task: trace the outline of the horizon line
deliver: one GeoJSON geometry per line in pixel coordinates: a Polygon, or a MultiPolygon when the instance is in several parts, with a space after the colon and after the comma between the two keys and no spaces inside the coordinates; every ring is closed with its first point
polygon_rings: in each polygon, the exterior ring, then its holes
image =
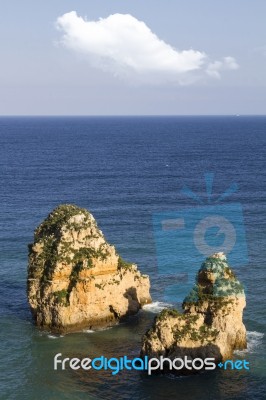
{"type": "Polygon", "coordinates": [[[0,118],[38,118],[43,117],[54,118],[52,117],[58,118],[67,117],[72,118],[81,117],[86,118],[103,117],[107,118],[114,117],[154,117],[266,117],[266,114],[239,114],[234,114],[0,114],[0,118]]]}

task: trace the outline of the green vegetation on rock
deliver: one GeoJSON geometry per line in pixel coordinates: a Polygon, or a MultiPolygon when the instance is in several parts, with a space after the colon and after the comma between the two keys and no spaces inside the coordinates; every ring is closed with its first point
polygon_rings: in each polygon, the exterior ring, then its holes
{"type": "Polygon", "coordinates": [[[165,320],[169,317],[182,317],[183,315],[178,310],[174,309],[164,309],[157,315],[156,320],[159,321],[165,320]]]}
{"type": "Polygon", "coordinates": [[[67,306],[68,304],[68,293],[64,288],[63,290],[54,292],[53,294],[54,294],[56,300],[59,304],[67,306]]]}
{"type": "MultiPolygon", "coordinates": [[[[82,247],[78,249],[73,248],[72,241],[63,240],[62,235],[62,229],[75,231],[83,229],[87,229],[92,227],[92,216],[87,210],[73,205],[60,205],[48,215],[48,216],[35,231],[34,239],[41,247],[41,251],[34,252],[33,244],[29,244],[29,255],[35,268],[28,272],[35,277],[41,276],[42,284],[51,279],[55,265],[60,262],[68,264],[74,264],[74,270],[77,271],[76,265],[80,271],[83,268],[91,268],[93,265],[92,258],[106,260],[109,254],[106,244],[102,243],[98,249],[87,247],[82,247]],[[71,218],[78,215],[82,216],[79,222],[72,222],[71,218]]],[[[92,234],[88,235],[87,239],[95,239],[99,238],[101,234],[97,226],[96,222],[93,222],[93,227],[92,234]]]]}
{"type": "Polygon", "coordinates": [[[211,343],[213,339],[215,339],[219,332],[216,330],[205,324],[201,325],[199,329],[195,329],[192,324],[189,320],[187,324],[182,326],[183,327],[178,326],[174,327],[173,330],[173,334],[175,341],[179,341],[185,338],[194,341],[199,341],[203,344],[206,341],[211,343]]]}
{"type": "MultiPolygon", "coordinates": [[[[65,225],[69,224],[69,220],[74,216],[79,215],[84,215],[85,219],[81,222],[88,223],[90,218],[90,213],[85,209],[78,207],[75,205],[68,204],[64,204],[60,205],[50,213],[46,219],[39,225],[35,231],[34,240],[36,241],[41,238],[49,236],[53,236],[59,233],[60,228],[65,225]]],[[[80,228],[80,224],[72,223],[72,227],[76,229],[80,228]]],[[[66,227],[71,228],[71,225],[66,227]]]]}
{"type": "Polygon", "coordinates": [[[233,296],[240,296],[244,295],[244,289],[242,284],[238,280],[233,272],[230,268],[225,260],[214,257],[208,257],[202,265],[198,273],[196,283],[184,300],[183,307],[190,304],[194,304],[200,306],[207,301],[215,307],[220,308],[226,305],[231,301],[226,298],[233,296]],[[207,283],[210,275],[214,281],[211,283],[207,283]]]}
{"type": "Polygon", "coordinates": [[[126,261],[120,256],[119,255],[118,262],[118,268],[121,269],[130,269],[132,267],[132,263],[130,263],[126,261]]]}

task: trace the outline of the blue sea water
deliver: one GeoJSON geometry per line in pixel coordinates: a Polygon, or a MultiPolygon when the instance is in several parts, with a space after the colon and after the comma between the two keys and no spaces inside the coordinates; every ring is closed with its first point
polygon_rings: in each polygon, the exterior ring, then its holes
{"type": "Polygon", "coordinates": [[[238,399],[265,399],[265,310],[266,210],[265,199],[266,177],[266,117],[157,117],[25,118],[0,118],[1,209],[0,216],[0,289],[0,399],[7,399],[132,399],[140,400],[157,399],[238,399]],[[250,362],[250,371],[217,371],[184,378],[175,378],[171,376],[148,376],[138,371],[124,371],[113,377],[109,371],[53,371],[53,356],[60,352],[67,356],[91,357],[102,355],[109,357],[120,355],[138,356],[141,337],[150,325],[164,298],[167,282],[157,273],[156,250],[152,221],[153,213],[176,211],[195,204],[181,193],[182,186],[188,186],[203,199],[207,199],[204,178],[205,172],[213,172],[215,176],[213,194],[217,199],[233,182],[238,182],[239,190],[223,202],[228,205],[232,201],[242,204],[249,260],[248,264],[236,270],[238,277],[245,286],[247,298],[244,321],[248,331],[248,351],[235,357],[243,357],[250,362]],[[141,270],[151,277],[153,304],[151,309],[144,310],[127,322],[107,330],[96,332],[80,332],[59,337],[40,331],[33,325],[26,298],[27,246],[32,240],[35,227],[60,203],[74,203],[91,211],[96,218],[108,241],[114,244],[125,259],[136,262],[141,270]]]}

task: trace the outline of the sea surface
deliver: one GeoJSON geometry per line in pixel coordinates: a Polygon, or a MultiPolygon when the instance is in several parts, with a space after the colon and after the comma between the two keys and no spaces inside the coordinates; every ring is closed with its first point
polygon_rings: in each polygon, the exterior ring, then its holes
{"type": "Polygon", "coordinates": [[[133,399],[140,400],[157,399],[203,400],[266,399],[265,371],[265,328],[266,208],[265,202],[266,176],[266,117],[232,117],[106,117],[0,118],[0,163],[1,167],[0,250],[0,399],[54,400],[69,399],[133,399]],[[123,371],[113,377],[109,371],[53,371],[53,357],[57,352],[69,357],[123,356],[138,357],[141,337],[152,323],[157,312],[164,307],[166,282],[158,272],[152,218],[153,213],[178,210],[195,205],[194,201],[180,192],[185,184],[206,201],[204,174],[214,172],[213,196],[217,198],[235,181],[239,190],[224,200],[224,204],[242,203],[249,260],[245,266],[237,268],[236,273],[245,286],[247,301],[244,318],[248,333],[248,350],[234,356],[250,361],[250,371],[216,371],[183,378],[159,375],[150,377],[139,371],[123,371]],[[108,241],[115,245],[124,259],[136,262],[143,273],[150,274],[153,303],[123,324],[98,332],[85,331],[61,336],[39,331],[33,324],[26,300],[27,246],[33,239],[34,230],[53,208],[62,203],[72,203],[91,210],[108,241]]]}

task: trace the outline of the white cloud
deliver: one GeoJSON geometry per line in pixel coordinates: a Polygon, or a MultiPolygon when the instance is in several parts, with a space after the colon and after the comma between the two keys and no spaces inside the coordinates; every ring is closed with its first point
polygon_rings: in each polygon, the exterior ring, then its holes
{"type": "Polygon", "coordinates": [[[226,70],[236,70],[240,67],[239,66],[236,61],[233,57],[227,56],[229,57],[224,57],[222,61],[215,61],[211,63],[207,66],[206,73],[210,76],[214,78],[220,79],[221,77],[221,71],[226,70]]]}
{"type": "Polygon", "coordinates": [[[63,32],[60,43],[70,49],[87,56],[92,65],[111,72],[115,75],[121,77],[132,77],[148,82],[177,82],[181,84],[188,84],[199,78],[200,74],[205,70],[209,76],[219,78],[221,69],[234,69],[239,68],[233,57],[225,57],[222,62],[216,61],[211,63],[207,55],[203,52],[190,49],[179,51],[156,36],[145,23],[128,14],[113,14],[106,18],[102,18],[97,21],[89,21],[78,16],[76,12],[72,11],[59,17],[56,24],[58,29],[63,32]]]}

